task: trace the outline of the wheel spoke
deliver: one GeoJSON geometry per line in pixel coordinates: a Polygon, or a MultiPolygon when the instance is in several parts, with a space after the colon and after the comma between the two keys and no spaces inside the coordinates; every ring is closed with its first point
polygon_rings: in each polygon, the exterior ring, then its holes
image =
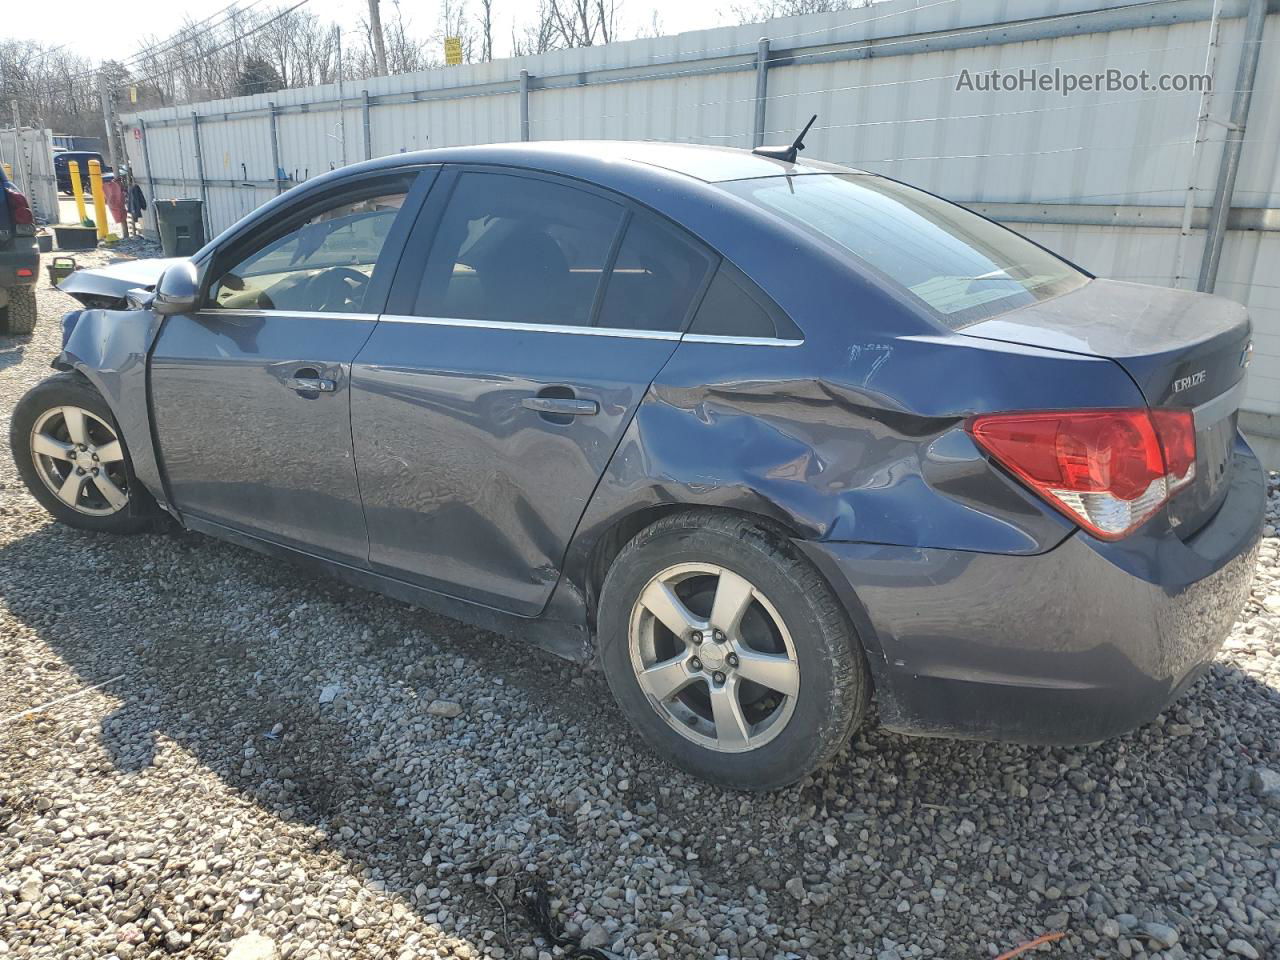
{"type": "Polygon", "coordinates": [[[104,471],[100,470],[93,478],[94,484],[113,508],[118,510],[128,502],[128,495],[110,479],[104,471]]]}
{"type": "Polygon", "coordinates": [[[731,681],[719,686],[712,686],[710,697],[717,740],[722,747],[740,747],[746,744],[749,738],[749,729],[737,695],[737,684],[731,681]]]}
{"type": "Polygon", "coordinates": [[[799,689],[799,667],[785,655],[769,655],[738,646],[737,650],[739,661],[737,671],[740,676],[770,689],[789,696],[797,696],[799,689]]]}
{"type": "Polygon", "coordinates": [[[656,579],[646,587],[640,598],[640,602],[659,621],[680,639],[685,639],[690,632],[702,625],[676,595],[670,585],[656,579]]]}
{"type": "Polygon", "coordinates": [[[76,506],[78,502],[80,492],[86,480],[86,475],[77,473],[75,469],[71,469],[57,492],[59,498],[69,505],[76,506]]]}
{"type": "Polygon", "coordinates": [[[96,448],[96,452],[101,463],[113,463],[123,460],[124,456],[122,448],[118,440],[113,440],[96,448]]]}
{"type": "Polygon", "coordinates": [[[74,449],[74,445],[60,441],[44,433],[37,433],[33,435],[31,444],[33,453],[64,461],[69,459],[68,454],[74,449]]]}
{"type": "Polygon", "coordinates": [[[694,681],[695,676],[690,673],[688,666],[688,659],[684,654],[659,663],[640,672],[637,678],[641,686],[650,696],[661,702],[669,699],[694,681]]]}
{"type": "Polygon", "coordinates": [[[62,413],[63,419],[71,442],[77,444],[86,444],[88,440],[87,428],[83,411],[76,407],[62,407],[62,413]]]}
{"type": "Polygon", "coordinates": [[[753,597],[753,588],[750,582],[730,570],[724,570],[719,574],[710,620],[712,625],[730,635],[735,634],[743,616],[751,604],[753,597]]]}

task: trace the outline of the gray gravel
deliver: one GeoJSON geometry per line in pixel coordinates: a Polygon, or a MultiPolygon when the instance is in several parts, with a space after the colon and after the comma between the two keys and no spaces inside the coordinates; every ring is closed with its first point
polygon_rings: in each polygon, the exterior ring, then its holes
{"type": "MultiPolygon", "coordinates": [[[[1251,601],[1209,676],[1148,727],[1097,747],[1056,749],[899,738],[868,726],[828,768],[794,788],[761,798],[720,791],[670,770],[637,745],[595,675],[535,651],[198,536],[172,533],[111,540],[56,527],[24,492],[6,455],[0,462],[0,719],[62,697],[70,699],[0,723],[0,956],[79,958],[203,957],[276,958],[553,957],[513,905],[534,870],[548,879],[569,929],[629,957],[991,957],[1048,931],[1068,934],[1040,951],[1049,956],[1206,958],[1280,956],[1280,542],[1275,535],[1280,493],[1272,476],[1268,527],[1251,601]]],[[[0,338],[0,425],[24,389],[46,375],[69,299],[41,286],[42,323],[33,339],[0,338]]]]}

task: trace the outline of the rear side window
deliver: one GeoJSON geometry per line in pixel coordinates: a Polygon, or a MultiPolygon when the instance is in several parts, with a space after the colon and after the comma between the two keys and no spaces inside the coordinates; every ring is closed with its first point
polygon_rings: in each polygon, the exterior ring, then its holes
{"type": "Polygon", "coordinates": [[[700,305],[688,332],[694,334],[736,337],[800,339],[800,333],[787,316],[753,283],[740,271],[726,261],[721,263],[700,305]]]}
{"type": "Polygon", "coordinates": [[[763,178],[722,185],[726,188],[828,243],[843,248],[918,300],[941,322],[952,329],[1070,291],[1086,283],[1089,277],[1030,241],[959,206],[899,183],[866,173],[763,178]]]}
{"type": "Polygon", "coordinates": [[[530,324],[582,326],[589,324],[605,266],[622,223],[623,207],[586,191],[535,178],[486,173],[462,173],[451,196],[431,248],[415,308],[416,315],[530,324]]]}
{"type": "Polygon", "coordinates": [[[597,325],[617,329],[675,331],[683,329],[712,264],[710,257],[692,242],[648,215],[636,214],[629,222],[608,282],[597,325]]]}

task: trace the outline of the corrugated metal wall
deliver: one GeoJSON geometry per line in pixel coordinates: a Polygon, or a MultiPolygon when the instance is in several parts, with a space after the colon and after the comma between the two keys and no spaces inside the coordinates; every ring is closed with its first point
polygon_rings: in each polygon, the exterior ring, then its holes
{"type": "MultiPolygon", "coordinates": [[[[1231,112],[1248,0],[1018,0],[888,0],[858,9],[345,84],[341,114],[335,85],[152,111],[127,119],[129,156],[144,185],[150,173],[157,197],[201,196],[199,166],[203,166],[209,226],[221,231],[275,193],[272,127],[282,176],[292,183],[364,158],[430,147],[522,139],[520,71],[528,71],[528,139],[609,138],[677,140],[750,147],[755,131],[758,41],[768,37],[765,141],[787,141],[816,112],[820,119],[807,139],[809,155],[892,175],[983,210],[1102,276],[1194,287],[1227,126],[1208,122],[1193,160],[1200,92],[983,92],[957,88],[962,73],[1040,71],[1199,74],[1205,69],[1214,6],[1221,10],[1208,115],[1220,122],[1231,112]],[[1177,226],[1188,191],[1195,197],[1196,227],[1184,240],[1177,226]],[[191,115],[198,115],[199,160],[191,115]]],[[[1271,0],[1233,206],[1253,209],[1252,228],[1228,231],[1217,292],[1248,304],[1258,327],[1247,408],[1257,414],[1252,429],[1280,434],[1280,103],[1280,3],[1271,0]]]]}
{"type": "Polygon", "coordinates": [[[23,127],[15,133],[15,128],[0,129],[0,162],[8,163],[13,171],[13,178],[28,196],[37,221],[48,223],[59,223],[59,205],[52,159],[53,135],[49,129],[23,127]]]}

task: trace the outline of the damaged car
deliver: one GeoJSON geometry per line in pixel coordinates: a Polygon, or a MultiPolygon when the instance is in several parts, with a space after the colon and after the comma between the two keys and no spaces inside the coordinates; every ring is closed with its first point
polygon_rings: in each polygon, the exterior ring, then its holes
{"type": "Polygon", "coordinates": [[[795,147],[751,150],[614,142],[472,146],[396,155],[333,171],[285,193],[227,230],[191,258],[78,272],[63,285],[90,308],[67,315],[57,374],[29,391],[12,417],[12,452],[30,492],[63,524],[118,534],[150,529],[160,517],[599,666],[624,715],[657,752],[693,775],[755,791],[795,782],[847,744],[874,696],[882,725],[907,734],[1078,744],[1118,735],[1152,718],[1206,669],[1246,599],[1264,510],[1264,473],[1236,427],[1252,332],[1245,308],[1215,296],[1099,279],[1008,229],[928,193],[879,175],[799,158],[795,147]]]}

